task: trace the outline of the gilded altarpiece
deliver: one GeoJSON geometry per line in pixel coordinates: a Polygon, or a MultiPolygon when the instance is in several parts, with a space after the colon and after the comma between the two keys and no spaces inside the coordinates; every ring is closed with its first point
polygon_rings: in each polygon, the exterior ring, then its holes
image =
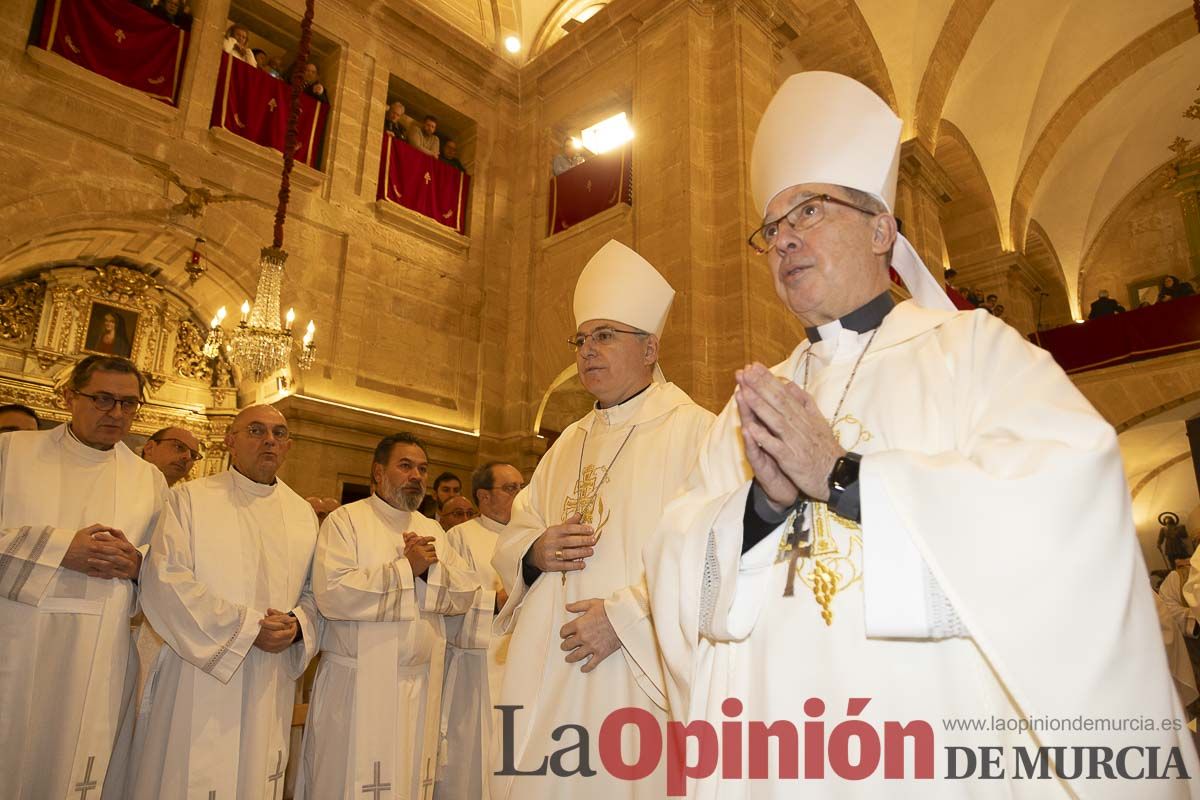
{"type": "Polygon", "coordinates": [[[118,354],[124,350],[147,377],[147,402],[136,418],[126,443],[137,452],[148,436],[163,427],[176,426],[190,430],[206,447],[206,457],[193,469],[192,478],[221,471],[227,462],[222,435],[236,410],[236,390],[232,371],[223,355],[211,360],[202,354],[206,331],[185,300],[153,277],[133,267],[111,263],[103,266],[58,266],[0,285],[0,403],[21,403],[35,409],[46,428],[69,418],[61,392],[72,366],[87,354],[104,350],[108,345],[97,344],[97,320],[107,316],[120,322],[118,354]]]}

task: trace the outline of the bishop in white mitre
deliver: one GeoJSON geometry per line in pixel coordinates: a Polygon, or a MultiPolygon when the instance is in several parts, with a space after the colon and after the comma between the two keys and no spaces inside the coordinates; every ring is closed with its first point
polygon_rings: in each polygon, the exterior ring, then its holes
{"type": "Polygon", "coordinates": [[[313,590],[326,625],[322,641],[322,657],[312,692],[296,798],[315,800],[358,800],[365,797],[386,800],[431,800],[436,778],[448,616],[463,616],[451,642],[455,647],[486,653],[494,609],[494,592],[484,587],[447,543],[441,525],[417,512],[424,495],[428,458],[424,443],[409,433],[386,436],[375,449],[372,466],[373,495],[334,510],[322,524],[313,566],[313,590]]]}
{"type": "Polygon", "coordinates": [[[285,417],[268,404],[244,408],[234,419],[224,439],[232,461],[230,470],[178,486],[171,500],[173,515],[156,528],[142,580],[146,617],[166,643],[149,678],[135,736],[132,780],[126,796],[135,800],[268,798],[282,800],[296,682],[318,649],[321,623],[307,582],[317,534],[316,516],[307,502],[276,477],[292,442],[285,417]]]}
{"type": "MultiPolygon", "coordinates": [[[[576,331],[570,339],[581,383],[597,401],[589,414],[568,426],[537,467],[530,484],[516,498],[510,523],[501,536],[492,562],[510,595],[495,628],[512,636],[498,703],[507,707],[494,752],[491,800],[543,798],[663,798],[664,782],[661,766],[639,781],[621,780],[600,767],[597,745],[601,726],[608,714],[623,708],[643,710],[660,723],[666,720],[661,668],[645,589],[642,550],[669,499],[678,492],[713,416],[666,380],[658,366],[659,342],[675,292],[646,260],[626,246],[611,240],[592,257],[579,277],[574,296],[576,331]],[[578,727],[555,733],[561,726],[581,726],[591,739],[584,743],[578,727]]],[[[621,750],[627,764],[638,762],[636,729],[628,725],[621,732],[621,750]]]]}
{"type": "Polygon", "coordinates": [[[1115,434],[1049,356],[985,311],[955,312],[908,242],[898,235],[893,215],[901,122],[876,94],[847,76],[817,72],[790,76],[762,117],[751,160],[752,189],[766,224],[752,236],[784,302],[806,325],[809,340],[772,371],[756,364],[739,371],[735,397],[717,419],[685,495],[671,505],[647,557],[654,615],[670,677],[672,712],[699,731],[789,722],[795,735],[747,744],[748,762],[699,767],[694,752],[676,776],[694,776],[675,796],[768,799],[807,797],[1186,797],[1198,763],[1167,671],[1115,434]],[[1167,774],[1168,780],[1089,779],[1091,753],[1073,747],[1109,748],[1109,759],[1129,745],[1126,774],[1167,774]],[[1058,747],[1059,777],[1019,779],[1019,753],[1036,760],[1038,746],[1058,747]],[[982,780],[979,747],[994,747],[1004,774],[982,780]],[[892,306],[888,264],[899,273],[915,299],[892,306]],[[970,778],[947,780],[952,751],[962,775],[968,758],[953,747],[972,748],[977,762],[970,778]],[[965,731],[948,727],[961,720],[1003,720],[999,730],[965,731]],[[1121,729],[1071,729],[1069,719],[1116,720],[1121,729]],[[912,739],[886,734],[887,722],[911,727],[912,739]],[[1034,735],[1015,726],[1032,719],[1045,726],[1034,735]]]}
{"type": "MultiPolygon", "coordinates": [[[[436,790],[437,800],[487,800],[491,750],[496,729],[493,699],[498,697],[509,640],[507,635],[492,635],[486,652],[449,646],[447,653],[441,728],[441,756],[436,790]]],[[[447,532],[448,545],[459,554],[480,584],[496,593],[496,609],[502,608],[507,598],[500,579],[491,562],[499,536],[511,518],[513,501],[525,483],[520,471],[510,464],[489,461],[476,469],[471,478],[471,492],[480,512],[478,516],[454,527],[447,532]]],[[[453,632],[460,628],[465,617],[447,618],[448,629],[453,632]]]]}
{"type": "Polygon", "coordinates": [[[163,476],[122,444],[141,402],[145,378],[124,358],[89,356],[75,365],[63,394],[72,420],[50,431],[8,433],[0,437],[0,664],[0,796],[8,800],[60,800],[85,797],[120,797],[133,721],[137,658],[130,641],[130,620],[137,610],[136,578],[151,530],[165,512],[168,492],[163,476]]]}

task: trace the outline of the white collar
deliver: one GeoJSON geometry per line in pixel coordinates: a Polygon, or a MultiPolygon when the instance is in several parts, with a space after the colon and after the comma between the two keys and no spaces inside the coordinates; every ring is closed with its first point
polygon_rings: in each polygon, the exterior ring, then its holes
{"type": "Polygon", "coordinates": [[[254,481],[241,473],[235,468],[231,466],[229,470],[233,477],[233,485],[240,490],[257,497],[268,497],[274,493],[278,484],[277,480],[271,484],[264,484],[254,481]]]}

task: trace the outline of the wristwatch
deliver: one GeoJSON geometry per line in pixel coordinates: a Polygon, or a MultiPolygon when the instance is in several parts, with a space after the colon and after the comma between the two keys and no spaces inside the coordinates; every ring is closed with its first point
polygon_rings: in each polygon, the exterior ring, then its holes
{"type": "Polygon", "coordinates": [[[836,460],[828,478],[829,497],[827,503],[830,509],[844,518],[857,520],[859,516],[859,493],[857,489],[861,459],[861,455],[851,452],[836,460]]]}

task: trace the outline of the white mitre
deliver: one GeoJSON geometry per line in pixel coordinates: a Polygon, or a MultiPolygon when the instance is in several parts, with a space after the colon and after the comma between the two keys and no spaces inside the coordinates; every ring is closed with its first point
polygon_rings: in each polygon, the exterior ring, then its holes
{"type": "MultiPolygon", "coordinates": [[[[755,203],[765,215],[769,202],[782,191],[801,184],[820,183],[849,187],[872,195],[894,212],[902,123],[885,102],[866,86],[844,75],[813,70],[789,76],[769,103],[756,134],[751,159],[751,179],[755,203]]],[[[953,305],[906,238],[898,234],[891,263],[920,307],[954,310],[953,305]]]]}
{"type": "MultiPolygon", "coordinates": [[[[675,294],[671,286],[651,264],[632,249],[614,240],[610,240],[591,258],[578,278],[573,299],[574,314],[577,327],[590,320],[603,319],[612,320],[661,337],[675,294]]],[[[660,369],[655,365],[655,380],[664,380],[660,369]]]]}

